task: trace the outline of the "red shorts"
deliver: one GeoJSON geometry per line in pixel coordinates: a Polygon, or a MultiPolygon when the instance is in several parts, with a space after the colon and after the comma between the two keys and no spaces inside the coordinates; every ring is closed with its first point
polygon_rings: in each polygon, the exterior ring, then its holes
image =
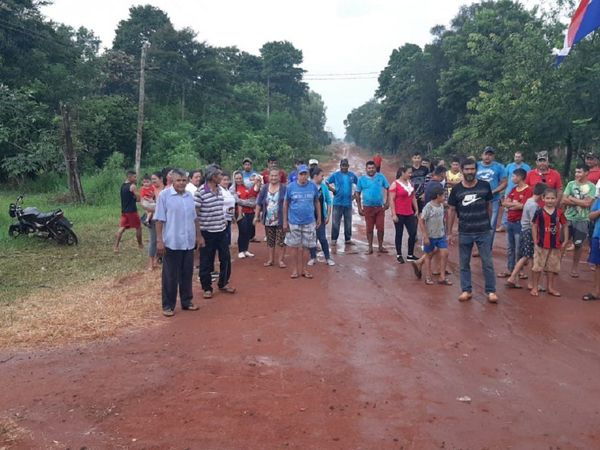
{"type": "Polygon", "coordinates": [[[132,228],[137,229],[141,227],[141,223],[140,218],[137,212],[133,212],[129,213],[122,213],[120,220],[120,228],[130,229],[132,228]]]}
{"type": "Polygon", "coordinates": [[[367,232],[372,232],[375,226],[379,232],[384,230],[384,223],[385,211],[383,207],[374,207],[364,206],[363,210],[365,218],[367,232]]]}

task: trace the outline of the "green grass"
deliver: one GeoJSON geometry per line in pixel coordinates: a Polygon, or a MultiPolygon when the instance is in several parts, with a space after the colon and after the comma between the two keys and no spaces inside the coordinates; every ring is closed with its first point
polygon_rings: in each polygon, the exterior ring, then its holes
{"type": "MultiPolygon", "coordinates": [[[[79,245],[70,247],[57,245],[56,241],[43,239],[33,236],[20,236],[14,239],[8,236],[8,228],[13,219],[8,216],[9,203],[14,202],[18,192],[0,191],[0,246],[3,250],[3,257],[0,261],[0,303],[13,302],[24,296],[37,293],[51,299],[53,292],[58,289],[67,289],[71,286],[104,278],[119,276],[142,269],[147,261],[146,253],[138,249],[133,231],[127,231],[124,235],[120,254],[115,255],[112,249],[120,215],[118,187],[106,193],[105,204],[95,205],[81,205],[59,203],[55,199],[57,194],[33,194],[25,196],[24,206],[34,206],[45,212],[58,208],[62,208],[67,218],[74,223],[74,230],[79,239],[79,245]]],[[[147,232],[143,238],[147,242],[147,232]]]]}

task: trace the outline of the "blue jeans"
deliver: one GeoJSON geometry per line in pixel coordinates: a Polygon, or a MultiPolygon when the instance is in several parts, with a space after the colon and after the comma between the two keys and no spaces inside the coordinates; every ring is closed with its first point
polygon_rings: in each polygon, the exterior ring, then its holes
{"type": "Polygon", "coordinates": [[[156,257],[157,253],[157,238],[155,221],[151,220],[149,223],[149,236],[148,253],[149,257],[153,257],[152,258],[156,257]]]}
{"type": "Polygon", "coordinates": [[[344,221],[344,233],[345,241],[350,241],[352,236],[352,206],[344,206],[334,205],[332,213],[332,222],[331,239],[333,242],[337,241],[339,236],[341,220],[343,215],[344,221]]]}
{"type": "Polygon", "coordinates": [[[508,244],[507,263],[508,271],[512,273],[516,263],[518,250],[519,249],[521,233],[521,225],[520,221],[515,222],[507,222],[507,236],[508,244]]]}
{"type": "Polygon", "coordinates": [[[480,255],[485,282],[485,290],[486,294],[496,292],[496,281],[490,244],[491,236],[490,232],[475,234],[459,234],[459,248],[460,276],[461,290],[464,292],[472,292],[471,270],[470,265],[472,254],[473,245],[476,244],[480,255]]]}
{"type": "MultiPolygon", "coordinates": [[[[329,260],[330,258],[329,246],[326,235],[326,226],[324,222],[316,229],[317,239],[320,244],[324,254],[326,260],[329,260]]],[[[317,254],[316,246],[309,249],[311,259],[315,259],[317,254]]]]}
{"type": "Polygon", "coordinates": [[[493,200],[491,204],[492,206],[492,215],[490,220],[491,226],[491,232],[490,249],[492,249],[495,236],[498,218],[500,205],[500,198],[493,200]]]}

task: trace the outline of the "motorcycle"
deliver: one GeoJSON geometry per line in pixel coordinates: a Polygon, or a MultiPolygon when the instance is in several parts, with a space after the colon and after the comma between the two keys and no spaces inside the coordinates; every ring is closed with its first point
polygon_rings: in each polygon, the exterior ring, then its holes
{"type": "Polygon", "coordinates": [[[58,209],[48,213],[44,213],[33,207],[22,208],[23,194],[17,198],[15,203],[11,203],[9,207],[9,216],[18,220],[18,223],[14,223],[9,226],[9,235],[14,238],[20,235],[34,234],[40,237],[50,239],[54,239],[58,244],[65,245],[78,245],[78,239],[72,228],[72,224],[64,215],[62,210],[58,209]]]}

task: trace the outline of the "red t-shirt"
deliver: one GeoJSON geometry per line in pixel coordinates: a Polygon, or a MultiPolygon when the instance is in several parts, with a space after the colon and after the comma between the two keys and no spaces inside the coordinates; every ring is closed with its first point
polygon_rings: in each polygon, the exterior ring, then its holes
{"type": "MultiPolygon", "coordinates": [[[[508,197],[509,200],[518,202],[524,205],[529,198],[533,196],[533,192],[531,188],[527,185],[522,191],[518,191],[516,185],[509,194],[508,197]]],[[[509,209],[507,213],[507,218],[509,222],[520,222],[522,216],[523,210],[521,209],[509,209]]]]}
{"type": "Polygon", "coordinates": [[[414,215],[415,211],[413,209],[413,199],[415,195],[415,191],[413,187],[410,196],[408,192],[398,181],[395,181],[395,191],[396,195],[395,200],[395,211],[397,215],[408,216],[414,215]]]}
{"type": "Polygon", "coordinates": [[[567,224],[567,220],[562,210],[557,208],[551,215],[543,208],[539,208],[533,216],[532,222],[538,231],[538,239],[536,243],[539,246],[545,249],[561,249],[561,242],[562,228],[567,224]]]}
{"type": "Polygon", "coordinates": [[[535,185],[541,182],[544,183],[549,187],[558,190],[562,190],[563,187],[560,174],[554,169],[549,169],[545,174],[541,174],[537,168],[529,171],[525,181],[527,185],[533,188],[535,185]]]}
{"type": "Polygon", "coordinates": [[[154,186],[151,186],[147,187],[141,187],[140,191],[140,195],[141,199],[148,198],[154,199],[155,197],[155,190],[154,186]]]}
{"type": "MultiPolygon", "coordinates": [[[[246,200],[257,197],[258,193],[253,187],[249,189],[245,187],[246,186],[242,184],[236,186],[236,190],[238,197],[242,200],[246,200]]],[[[255,209],[250,207],[242,206],[242,213],[247,214],[251,214],[255,212],[255,209]]]]}
{"type": "Polygon", "coordinates": [[[382,163],[382,157],[380,156],[374,156],[372,159],[376,166],[377,167],[381,167],[382,163]]]}
{"type": "MultiPolygon", "coordinates": [[[[287,183],[287,176],[285,171],[279,169],[279,173],[280,183],[285,184],[287,183]]],[[[263,180],[264,184],[268,184],[269,182],[269,175],[270,171],[269,169],[265,169],[262,173],[263,180]]]]}
{"type": "Polygon", "coordinates": [[[595,184],[600,180],[600,167],[594,167],[589,170],[588,179],[591,182],[595,184]]]}

